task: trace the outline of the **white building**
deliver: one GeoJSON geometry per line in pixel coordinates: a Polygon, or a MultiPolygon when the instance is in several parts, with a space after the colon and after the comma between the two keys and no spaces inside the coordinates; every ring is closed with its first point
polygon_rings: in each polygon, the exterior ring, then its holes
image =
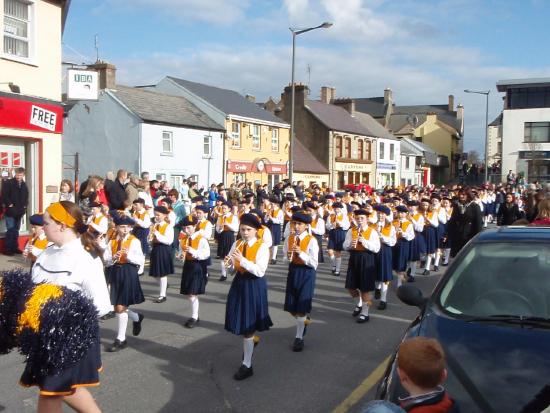
{"type": "Polygon", "coordinates": [[[416,185],[423,186],[423,170],[420,166],[423,155],[423,151],[412,143],[407,137],[400,140],[401,155],[400,176],[400,185],[404,186],[416,185]]]}
{"type": "Polygon", "coordinates": [[[502,159],[502,112],[495,120],[488,125],[488,140],[487,144],[488,158],[488,162],[489,166],[500,163],[502,159]]]}
{"type": "Polygon", "coordinates": [[[502,180],[505,181],[509,170],[525,176],[526,181],[535,181],[550,182],[550,78],[534,78],[532,79],[523,79],[503,80],[497,82],[497,91],[505,93],[502,121],[502,180]]]}

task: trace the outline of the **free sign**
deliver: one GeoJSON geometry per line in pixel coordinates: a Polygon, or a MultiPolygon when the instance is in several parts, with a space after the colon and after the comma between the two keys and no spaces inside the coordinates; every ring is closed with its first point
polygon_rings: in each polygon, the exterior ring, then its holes
{"type": "Polygon", "coordinates": [[[32,105],[31,110],[31,115],[30,124],[52,131],[55,131],[55,129],[57,118],[57,114],[40,107],[32,105]]]}

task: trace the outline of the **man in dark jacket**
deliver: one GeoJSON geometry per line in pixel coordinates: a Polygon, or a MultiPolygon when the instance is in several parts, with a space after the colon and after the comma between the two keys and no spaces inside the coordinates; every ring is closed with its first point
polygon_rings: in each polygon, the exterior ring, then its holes
{"type": "Polygon", "coordinates": [[[481,231],[483,226],[483,219],[481,210],[478,204],[474,202],[473,194],[469,191],[461,190],[458,196],[458,201],[453,204],[453,209],[451,217],[448,224],[448,231],[451,244],[451,256],[455,257],[468,241],[481,231]]]}
{"type": "Polygon", "coordinates": [[[104,187],[106,191],[109,204],[109,208],[112,210],[119,210],[125,208],[125,203],[128,197],[125,188],[126,183],[128,174],[126,170],[118,170],[116,178],[112,184],[104,187]]]}
{"type": "Polygon", "coordinates": [[[25,172],[25,168],[17,168],[15,172],[15,177],[4,182],[2,186],[2,202],[5,213],[6,230],[5,243],[5,255],[21,254],[22,252],[18,246],[18,240],[21,221],[27,210],[28,200],[29,195],[28,188],[24,180],[25,172]]]}

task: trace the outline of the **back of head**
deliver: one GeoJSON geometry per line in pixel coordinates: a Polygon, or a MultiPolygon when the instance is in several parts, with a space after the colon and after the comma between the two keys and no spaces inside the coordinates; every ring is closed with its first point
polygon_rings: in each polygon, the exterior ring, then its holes
{"type": "Polygon", "coordinates": [[[443,381],[445,368],[445,355],[443,349],[437,340],[424,337],[414,337],[403,342],[399,347],[397,359],[399,369],[405,373],[416,386],[426,389],[436,388],[443,381]]]}

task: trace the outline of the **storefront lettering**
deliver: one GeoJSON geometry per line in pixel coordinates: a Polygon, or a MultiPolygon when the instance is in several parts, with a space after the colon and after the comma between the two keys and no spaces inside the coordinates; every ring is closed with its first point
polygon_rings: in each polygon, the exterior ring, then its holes
{"type": "Polygon", "coordinates": [[[370,164],[364,164],[348,163],[336,162],[335,165],[335,169],[340,171],[359,172],[371,172],[372,170],[372,165],[370,164]]]}
{"type": "Polygon", "coordinates": [[[245,171],[247,170],[247,166],[242,164],[235,164],[234,167],[235,170],[238,171],[245,171]]]}
{"type": "Polygon", "coordinates": [[[46,129],[50,131],[55,131],[57,118],[57,114],[55,113],[34,105],[32,105],[31,111],[31,115],[30,124],[46,129]]]}

